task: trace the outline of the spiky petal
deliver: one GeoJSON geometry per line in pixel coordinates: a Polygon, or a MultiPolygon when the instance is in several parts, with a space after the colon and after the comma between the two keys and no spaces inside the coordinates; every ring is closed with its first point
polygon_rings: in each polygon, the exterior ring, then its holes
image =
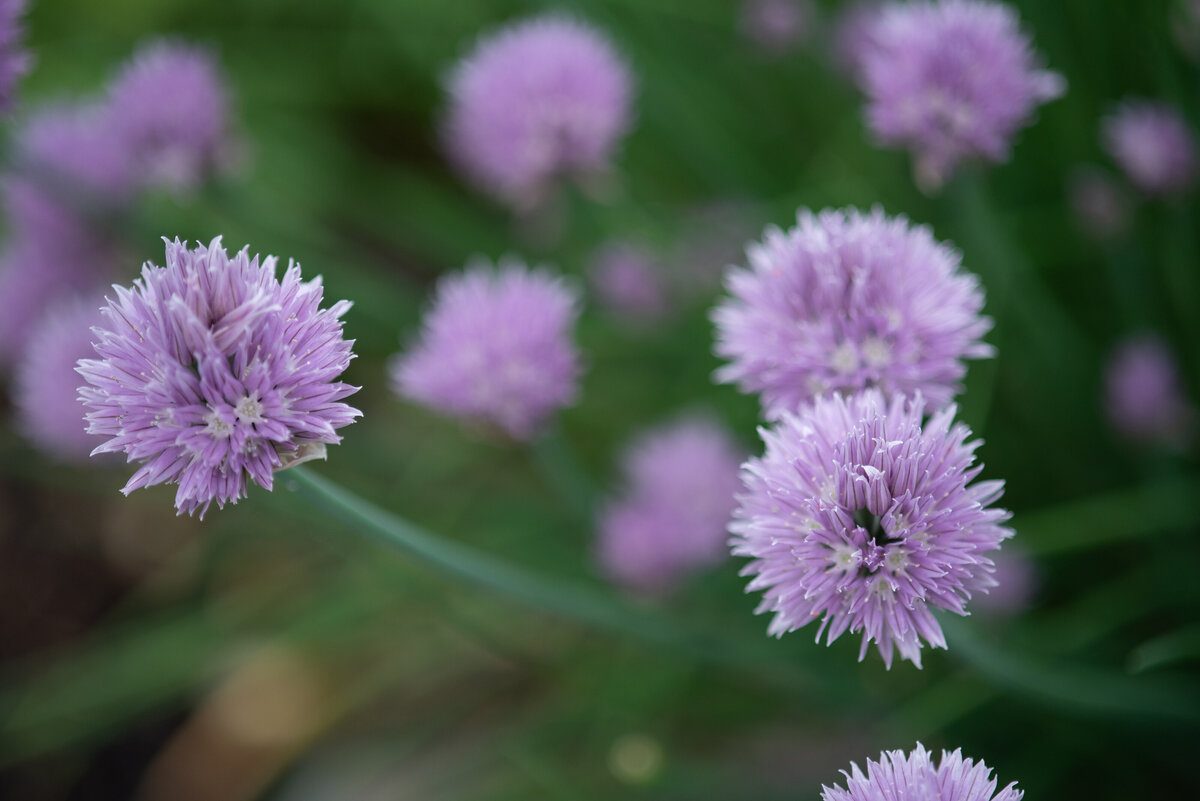
{"type": "Polygon", "coordinates": [[[979,339],[992,325],[981,313],[984,298],[976,277],[960,270],[960,254],[934,239],[928,227],[910,225],[904,217],[888,218],[878,208],[867,215],[851,209],[813,213],[801,210],[797,226],[786,231],[768,227],[763,240],[748,247],[749,269],[730,268],[725,281],[731,296],[719,305],[712,315],[717,329],[716,353],[730,362],[715,373],[718,380],[737,384],[744,392],[760,392],[765,414],[771,420],[798,409],[814,397],[831,391],[852,392],[875,386],[889,395],[922,393],[934,408],[951,403],[966,369],[962,359],[988,356],[993,351],[979,339]]]}
{"type": "Polygon", "coordinates": [[[820,619],[817,635],[831,642],[846,632],[862,634],[861,660],[873,641],[889,668],[895,651],[919,667],[922,644],[947,647],[932,608],[962,614],[972,593],[993,586],[991,553],[1014,532],[1003,525],[1010,513],[990,506],[1002,495],[1003,481],[972,482],[982,469],[973,458],[980,441],[968,441],[970,429],[954,420],[954,407],[937,412],[923,425],[924,402],[897,397],[889,402],[877,391],[869,390],[846,399],[839,395],[817,399],[804,416],[785,415],[774,427],[760,431],[766,445],[765,456],[747,461],[741,474],[745,486],[731,526],[733,554],[753,559],[742,572],[753,577],[747,591],[764,591],[758,611],[775,614],[768,631],[776,637],[820,619]]]}
{"type": "Polygon", "coordinates": [[[822,787],[822,801],[1020,801],[1023,795],[1014,782],[997,792],[998,781],[992,776],[992,770],[982,762],[963,757],[960,749],[950,752],[942,751],[940,762],[935,764],[931,754],[918,742],[912,752],[907,754],[900,750],[883,752],[878,761],[868,759],[866,774],[853,762],[849,772],[842,771],[846,781],[846,789],[838,785],[822,787]]]}
{"type": "Polygon", "coordinates": [[[178,484],[175,504],[180,513],[204,513],[214,501],[220,508],[245,496],[248,479],[271,490],[274,472],[309,447],[340,442],[336,430],[352,422],[361,413],[341,401],[358,389],[335,379],[350,365],[352,341],[343,339],[341,317],[352,305],[345,300],[323,309],[320,278],[303,283],[299,265],[291,262],[282,279],[276,277],[276,258],[250,257],[247,246],[230,259],[219,237],[206,246],[167,241],[165,268],[147,262],[131,288],[116,286],[103,312],[105,323],[94,330],[97,358],[80,360],[78,371],[88,383],[78,390],[88,412],[89,433],[109,437],[93,453],[120,452],[141,465],[122,492],[162,483],[178,484]]]}

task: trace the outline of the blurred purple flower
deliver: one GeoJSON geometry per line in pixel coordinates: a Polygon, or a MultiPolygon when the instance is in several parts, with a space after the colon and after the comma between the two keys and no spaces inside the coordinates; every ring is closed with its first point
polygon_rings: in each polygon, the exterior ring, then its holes
{"type": "Polygon", "coordinates": [[[768,633],[779,636],[821,618],[817,639],[826,631],[828,643],[846,632],[863,632],[860,661],[873,641],[890,669],[894,649],[920,668],[922,641],[945,649],[945,639],[930,607],[962,614],[972,593],[995,585],[989,555],[1014,532],[1002,524],[1010,513],[990,506],[1002,495],[1003,481],[971,482],[983,468],[973,458],[980,441],[966,442],[971,433],[963,423],[953,423],[954,407],[934,413],[922,427],[923,401],[897,398],[889,402],[873,389],[845,399],[838,395],[818,399],[804,416],[785,415],[774,427],[762,430],[766,455],[749,460],[741,472],[745,487],[731,525],[733,554],[754,559],[742,572],[753,577],[747,591],[765,590],[758,612],[774,612],[768,633]]]}
{"type": "Polygon", "coordinates": [[[1077,223],[1081,230],[1097,240],[1108,240],[1118,237],[1128,230],[1131,213],[1129,197],[1116,180],[1103,170],[1083,165],[1072,170],[1068,177],[1067,187],[1069,203],[1077,223]]]}
{"type": "Polygon", "coordinates": [[[29,71],[31,64],[31,57],[23,47],[24,30],[19,18],[25,13],[27,0],[0,0],[0,112],[8,112],[13,106],[17,82],[29,71]]]}
{"type": "Polygon", "coordinates": [[[1132,183],[1147,195],[1158,196],[1176,194],[1189,190],[1196,182],[1197,158],[1195,141],[1191,131],[1179,111],[1167,103],[1140,99],[1129,99],[1102,120],[1102,142],[1132,183]]]}
{"type": "Polygon", "coordinates": [[[1176,444],[1189,435],[1194,418],[1194,409],[1190,406],[1184,393],[1176,360],[1165,342],[1153,335],[1143,335],[1123,341],[1111,355],[1105,375],[1105,406],[1110,423],[1119,432],[1130,439],[1176,444]]]}
{"type": "Polygon", "coordinates": [[[839,5],[833,23],[831,37],[833,61],[838,70],[856,83],[862,84],[865,79],[865,59],[868,52],[876,46],[872,27],[880,17],[883,4],[882,0],[852,0],[839,5]]]}
{"type": "Polygon", "coordinates": [[[450,104],[445,124],[446,149],[464,175],[484,190],[515,207],[532,207],[544,194],[553,178],[560,174],[581,175],[606,171],[618,144],[630,127],[632,92],[630,70],[606,36],[585,23],[552,14],[514,23],[480,39],[473,52],[457,65],[449,77],[450,104]]]}
{"type": "Polygon", "coordinates": [[[167,241],[166,268],[147,263],[132,289],[114,286],[115,297],[103,310],[107,327],[94,328],[96,359],[82,359],[77,370],[89,384],[78,389],[87,410],[88,432],[109,437],[94,453],[121,452],[143,465],[123,488],[124,493],[159,483],[177,483],[176,510],[203,515],[214,500],[220,508],[245,496],[248,478],[271,490],[274,471],[324,454],[324,445],[341,441],[335,430],[351,423],[361,413],[341,401],[358,389],[335,380],[352,360],[351,343],[343,338],[340,318],[351,306],[345,300],[323,310],[320,278],[302,283],[299,265],[291,262],[282,280],[275,277],[276,258],[250,258],[246,247],[230,259],[217,237],[208,247],[167,241]]]}
{"type": "Polygon", "coordinates": [[[426,314],[421,335],[408,351],[395,357],[391,369],[393,387],[397,393],[443,413],[495,426],[516,439],[530,439],[551,414],[575,401],[581,369],[579,354],[570,336],[579,312],[578,294],[546,269],[529,269],[517,259],[502,260],[496,270],[484,259],[469,265],[465,271],[441,279],[431,308],[426,314]]]}
{"type": "Polygon", "coordinates": [[[887,218],[879,208],[866,215],[851,209],[798,213],[798,226],[785,232],[770,226],[762,241],[747,248],[750,269],[732,268],[725,278],[731,296],[712,312],[717,331],[716,353],[730,362],[715,373],[718,380],[737,384],[743,392],[760,392],[765,415],[773,420],[832,390],[848,393],[875,386],[889,395],[922,393],[934,408],[950,404],[966,371],[963,359],[990,356],[993,350],[979,339],[992,327],[990,319],[980,315],[984,298],[976,276],[960,271],[960,254],[934,239],[928,227],[911,227],[904,217],[887,218]]]}
{"type": "Polygon", "coordinates": [[[618,583],[643,592],[664,593],[687,575],[726,559],[726,528],[739,486],[738,469],[745,456],[723,427],[708,416],[690,415],[642,434],[629,445],[622,460],[624,491],[609,503],[600,518],[597,556],[606,574],[618,583]]]}
{"type": "Polygon", "coordinates": [[[923,190],[938,189],[963,159],[978,158],[995,162],[1006,161],[1015,132],[1028,124],[1037,105],[1064,94],[1066,84],[1060,75],[1041,69],[1028,37],[1021,31],[1017,14],[1009,5],[981,0],[939,0],[935,2],[890,3],[881,10],[879,19],[870,27],[874,44],[863,56],[863,87],[868,97],[867,117],[870,126],[883,145],[907,148],[913,152],[916,178],[923,190]]]}
{"type": "Polygon", "coordinates": [[[962,757],[960,748],[951,753],[943,750],[939,764],[935,765],[930,753],[919,742],[909,755],[900,750],[881,753],[879,762],[867,759],[867,771],[865,776],[856,763],[852,763],[850,772],[842,771],[846,781],[846,790],[839,785],[822,787],[822,801],[912,801],[930,799],[941,801],[1020,801],[1023,795],[1014,782],[997,792],[998,783],[985,763],[962,757]]]}
{"type": "Polygon", "coordinates": [[[147,185],[164,186],[177,192],[187,192],[229,165],[234,148],[229,129],[227,92],[214,55],[205,49],[170,40],[155,40],[138,47],[109,88],[109,101],[117,133],[134,160],[139,181],[147,185]]]}
{"type": "Polygon", "coordinates": [[[116,276],[118,245],[111,221],[133,197],[129,162],[113,131],[111,114],[99,106],[62,104],[39,109],[15,130],[13,151],[16,171],[5,175],[0,185],[11,237],[0,254],[0,363],[11,364],[22,351],[39,318],[56,299],[100,288],[116,276]]]}
{"type": "Polygon", "coordinates": [[[665,287],[666,279],[661,266],[643,249],[627,242],[612,242],[600,249],[593,258],[589,273],[590,282],[600,303],[612,313],[637,322],[650,322],[663,316],[668,311],[665,287]]]}
{"type": "Polygon", "coordinates": [[[18,361],[41,317],[57,299],[99,284],[86,281],[81,287],[73,264],[56,254],[53,247],[18,236],[0,249],[0,363],[9,368],[18,361]]]}
{"type": "Polygon", "coordinates": [[[100,297],[81,298],[74,297],[61,300],[48,310],[34,328],[14,375],[13,399],[18,427],[33,444],[53,458],[67,462],[86,463],[98,440],[86,432],[83,407],[78,398],[78,375],[75,370],[77,362],[94,354],[92,327],[102,324],[100,297]]]}
{"type": "Polygon", "coordinates": [[[798,44],[810,35],[815,21],[815,11],[811,0],[743,0],[741,9],[740,24],[742,31],[751,42],[769,52],[781,53],[798,44]]]}
{"type": "Polygon", "coordinates": [[[63,103],[42,108],[29,117],[15,132],[13,149],[17,173],[5,176],[3,187],[6,210],[11,228],[20,237],[62,250],[71,246],[82,251],[92,247],[108,217],[131,199],[134,182],[129,153],[116,133],[113,117],[107,108],[99,105],[63,103]]]}

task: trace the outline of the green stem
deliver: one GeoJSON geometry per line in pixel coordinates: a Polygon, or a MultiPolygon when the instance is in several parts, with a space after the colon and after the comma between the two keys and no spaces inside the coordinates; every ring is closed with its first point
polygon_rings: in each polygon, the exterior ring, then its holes
{"type": "Polygon", "coordinates": [[[592,522],[595,491],[590,479],[563,436],[561,429],[556,426],[534,440],[531,444],[532,455],[547,484],[559,495],[579,522],[589,527],[592,522]]]}
{"type": "Polygon", "coordinates": [[[780,655],[768,639],[734,639],[725,634],[697,629],[644,607],[636,607],[607,594],[543,575],[491,556],[472,547],[440,537],[382,509],[302,467],[294,467],[281,477],[285,485],[322,509],[390,549],[417,558],[452,575],[553,615],[620,633],[629,634],[718,663],[765,668],[766,679],[793,686],[811,683],[798,665],[789,664],[782,670],[780,655]]]}

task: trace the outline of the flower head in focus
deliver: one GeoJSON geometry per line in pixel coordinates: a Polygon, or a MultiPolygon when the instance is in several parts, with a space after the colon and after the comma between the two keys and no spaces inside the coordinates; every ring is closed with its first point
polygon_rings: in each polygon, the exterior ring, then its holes
{"type": "Polygon", "coordinates": [[[1186,398],[1175,358],[1164,341],[1154,335],[1143,335],[1123,341],[1111,355],[1105,374],[1105,406],[1110,423],[1119,432],[1130,439],[1167,444],[1180,444],[1189,434],[1195,418],[1195,411],[1186,398]]]}
{"type": "Polygon", "coordinates": [[[528,207],[539,201],[556,175],[582,175],[606,172],[619,141],[631,127],[632,78],[624,60],[605,36],[584,22],[551,14],[519,22],[482,37],[471,54],[458,64],[449,78],[450,103],[444,127],[448,151],[462,173],[476,185],[514,207],[528,207]]]}
{"type": "Polygon", "coordinates": [[[907,148],[914,154],[916,178],[924,190],[940,188],[961,161],[972,158],[996,162],[1006,161],[1015,132],[1028,124],[1037,106],[1064,93],[1066,84],[1061,76],[1041,68],[1014,10],[1004,3],[981,0],[939,0],[887,4],[871,27],[871,46],[862,58],[862,86],[868,97],[867,116],[869,124],[882,145],[907,148]]]}
{"type": "Polygon", "coordinates": [[[922,426],[923,402],[898,398],[888,401],[874,389],[846,398],[837,395],[818,399],[804,416],[785,415],[773,428],[762,430],[766,454],[747,462],[741,475],[745,486],[731,525],[733,554],[753,559],[742,573],[753,577],[747,589],[765,593],[757,612],[775,613],[768,631],[776,637],[820,619],[817,635],[831,642],[846,632],[862,632],[861,660],[873,641],[888,667],[895,651],[919,667],[922,642],[945,648],[945,640],[931,608],[962,614],[972,593],[995,585],[990,555],[1014,532],[1003,525],[1010,513],[991,506],[1002,494],[1003,481],[972,482],[982,469],[973,458],[979,441],[968,442],[969,428],[953,421],[953,407],[937,412],[922,426]]]}
{"type": "Polygon", "coordinates": [[[178,483],[175,504],[180,513],[205,513],[211,503],[234,503],[245,495],[248,479],[271,490],[274,471],[323,453],[325,445],[341,441],[335,430],[351,423],[361,413],[341,401],[358,389],[335,379],[350,365],[352,342],[343,338],[341,317],[352,305],[345,300],[323,309],[320,278],[302,282],[299,264],[291,263],[281,279],[276,277],[276,258],[249,257],[248,247],[229,258],[218,237],[208,247],[167,241],[165,268],[148,262],[131,289],[114,285],[115,296],[102,311],[106,322],[93,330],[97,358],[80,360],[78,371],[88,383],[78,390],[87,409],[88,433],[109,437],[94,453],[120,452],[143,465],[123,488],[123,493],[160,483],[178,483]]]}
{"type": "Polygon", "coordinates": [[[761,392],[764,410],[770,420],[795,411],[815,397],[833,391],[848,393],[875,386],[889,395],[921,393],[936,408],[950,403],[966,370],[963,359],[989,356],[992,350],[980,340],[992,322],[980,314],[984,297],[976,277],[961,271],[959,253],[935,240],[926,226],[911,227],[904,217],[888,218],[878,209],[867,215],[852,209],[813,213],[801,210],[796,227],[785,232],[769,227],[762,241],[748,247],[749,269],[731,268],[725,279],[730,295],[712,313],[717,331],[716,353],[730,362],[715,373],[718,380],[737,384],[744,392],[761,392]]]}
{"type": "Polygon", "coordinates": [[[70,297],[55,303],[34,327],[15,372],[13,383],[13,399],[18,427],[31,443],[53,458],[67,462],[86,463],[98,440],[87,433],[83,407],[78,398],[78,375],[75,370],[78,360],[94,355],[92,327],[102,324],[100,297],[70,297]]]}
{"type": "Polygon", "coordinates": [[[12,107],[17,83],[30,69],[31,61],[29,53],[22,47],[24,31],[19,18],[23,15],[26,9],[27,0],[0,0],[0,112],[6,112],[12,107]]]}
{"type": "Polygon", "coordinates": [[[233,148],[229,129],[227,92],[214,55],[202,48],[168,40],[156,40],[142,46],[135,52],[109,88],[109,101],[118,135],[130,152],[142,182],[182,191],[190,190],[227,165],[233,148]]]}
{"type": "Polygon", "coordinates": [[[642,248],[631,243],[613,242],[600,249],[594,256],[590,267],[589,276],[595,294],[602,305],[613,313],[633,321],[650,322],[663,316],[667,312],[666,282],[662,267],[642,248]]]}
{"type": "Polygon", "coordinates": [[[1102,121],[1102,142],[1132,183],[1146,195],[1159,196],[1183,193],[1194,185],[1197,174],[1197,154],[1195,141],[1191,131],[1179,111],[1169,104],[1148,100],[1132,99],[1124,102],[1102,121]]]}
{"type": "Polygon", "coordinates": [[[931,754],[919,742],[909,755],[900,750],[882,753],[878,762],[868,759],[866,774],[853,762],[850,772],[842,771],[846,781],[846,789],[838,785],[822,787],[822,801],[912,801],[930,799],[941,801],[1020,801],[1023,795],[1014,782],[997,792],[998,783],[985,763],[962,757],[961,748],[951,752],[943,751],[939,762],[935,764],[931,754]]]}
{"type": "Polygon", "coordinates": [[[727,556],[725,530],[739,485],[738,469],[745,456],[722,426],[708,416],[690,415],[645,433],[629,445],[623,457],[624,491],[610,502],[600,517],[597,556],[605,573],[618,583],[643,592],[665,592],[688,574],[722,561],[727,556]]]}
{"type": "Polygon", "coordinates": [[[543,269],[528,269],[522,262],[503,259],[495,270],[485,260],[469,265],[466,271],[442,278],[418,340],[392,363],[392,383],[397,393],[443,413],[499,428],[513,439],[530,439],[554,412],[571,404],[577,395],[581,367],[579,354],[572,340],[572,329],[580,311],[577,293],[560,278],[543,269]]]}

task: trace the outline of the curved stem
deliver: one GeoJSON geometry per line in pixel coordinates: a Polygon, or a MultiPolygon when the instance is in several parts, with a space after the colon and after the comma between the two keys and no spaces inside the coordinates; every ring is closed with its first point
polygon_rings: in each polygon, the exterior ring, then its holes
{"type": "MultiPolygon", "coordinates": [[[[446,572],[551,614],[684,650],[716,662],[735,664],[780,664],[780,655],[768,638],[742,639],[690,627],[648,608],[637,607],[612,596],[529,570],[454,541],[448,540],[384,510],[303,467],[293,467],[280,476],[284,484],[333,516],[351,525],[391,549],[417,558],[446,572]]],[[[771,675],[788,683],[808,683],[799,666],[790,663],[785,670],[771,675]]]]}

